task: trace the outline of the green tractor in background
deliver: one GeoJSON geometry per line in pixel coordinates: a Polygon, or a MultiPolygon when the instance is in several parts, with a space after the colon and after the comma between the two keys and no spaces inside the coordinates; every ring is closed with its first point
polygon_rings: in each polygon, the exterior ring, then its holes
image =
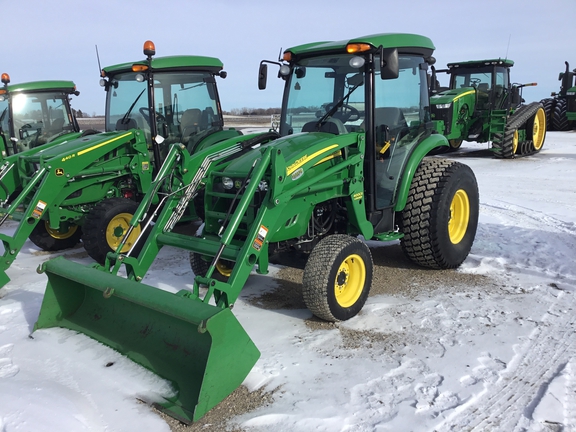
{"type": "MultiPolygon", "coordinates": [[[[79,96],[75,84],[71,81],[41,81],[16,84],[10,84],[10,78],[7,73],[3,73],[0,78],[5,87],[0,88],[0,162],[3,166],[0,170],[0,188],[3,184],[1,179],[14,163],[17,154],[32,150],[38,151],[45,148],[47,144],[56,145],[62,142],[80,137],[81,133],[70,103],[70,95],[79,96]]],[[[1,196],[1,200],[6,200],[8,193],[4,191],[5,195],[1,196]]]]}
{"type": "Polygon", "coordinates": [[[570,71],[569,64],[566,60],[565,65],[566,67],[564,72],[560,73],[558,78],[561,83],[560,91],[551,93],[551,98],[543,99],[541,102],[546,112],[548,123],[548,131],[567,131],[576,127],[576,83],[574,79],[576,73],[576,69],[570,71]]]}
{"type": "Polygon", "coordinates": [[[512,60],[495,59],[493,60],[470,61],[447,64],[448,69],[440,70],[433,70],[430,89],[431,93],[431,116],[435,123],[437,131],[448,138],[450,145],[449,150],[454,151],[459,149],[463,141],[469,141],[481,143],[491,142],[491,150],[495,157],[507,159],[537,153],[543,148],[546,131],[546,114],[542,105],[538,102],[523,104],[522,87],[537,85],[536,83],[522,84],[510,84],[510,69],[514,64],[512,60]],[[436,76],[440,72],[446,72],[450,78],[449,89],[438,88],[436,76]]]}
{"type": "Polygon", "coordinates": [[[266,88],[268,64],[276,64],[285,86],[279,129],[246,139],[226,141],[193,154],[180,144],[172,146],[155,180],[130,223],[127,239],[139,226],[151,228],[140,249],[121,253],[122,242],[115,253],[108,253],[105,266],[85,266],[60,257],[42,264],[38,271],[47,273],[49,282],[35,329],[63,327],[92,336],[172,382],[177,395],[157,402],[158,408],[187,423],[198,419],[240,385],[259,357],[259,352],[231,311],[252,271],[266,275],[271,254],[300,252],[308,255],[302,286],[305,304],[315,316],[328,321],[348,320],[361,312],[372,285],[373,263],[370,249],[362,239],[385,242],[399,240],[405,255],[416,264],[435,269],[457,268],[468,255],[476,234],[479,206],[477,182],[471,168],[461,163],[427,155],[448,143],[446,137],[436,132],[430,113],[427,73],[435,47],[427,37],[410,34],[380,34],[343,41],[311,43],[288,49],[279,62],[261,61],[258,88],[266,88]],[[173,293],[140,283],[164,245],[189,250],[191,267],[196,275],[190,288],[173,293]],[[173,229],[193,201],[205,223],[198,235],[177,234],[173,229]],[[150,211],[158,193],[167,199],[150,211]]]}
{"type": "MultiPolygon", "coordinates": [[[[0,265],[0,288],[9,281],[6,271],[28,238],[42,250],[53,251],[74,247],[81,238],[86,250],[95,261],[104,262],[107,251],[115,251],[140,200],[149,189],[154,175],[161,165],[170,143],[183,143],[192,154],[219,141],[241,135],[237,130],[224,131],[215,77],[225,77],[222,62],[216,58],[199,56],[180,56],[153,58],[156,51],[151,41],[144,44],[145,60],[103,68],[101,84],[106,92],[105,132],[67,138],[57,145],[17,154],[12,165],[4,165],[0,179],[2,198],[0,225],[10,218],[19,222],[13,235],[0,234],[4,249],[0,265]]],[[[17,142],[38,143],[41,130],[31,119],[30,124],[17,127],[24,135],[17,142]]],[[[67,111],[66,118],[71,127],[78,128],[67,111]]],[[[67,98],[59,95],[58,104],[67,98]]],[[[193,217],[193,211],[187,211],[188,216],[193,217]]]]}
{"type": "Polygon", "coordinates": [[[16,84],[10,84],[10,77],[6,72],[0,76],[4,87],[0,89],[0,205],[5,206],[21,189],[20,173],[17,163],[19,156],[33,154],[50,147],[96,132],[91,130],[81,132],[71,107],[70,95],[79,96],[75,84],[71,81],[41,81],[16,84]]]}

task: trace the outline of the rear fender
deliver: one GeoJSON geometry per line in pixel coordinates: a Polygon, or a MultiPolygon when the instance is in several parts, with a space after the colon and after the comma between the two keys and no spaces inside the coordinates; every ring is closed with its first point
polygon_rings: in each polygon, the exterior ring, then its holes
{"type": "Polygon", "coordinates": [[[434,149],[440,147],[449,145],[446,138],[442,135],[438,134],[433,134],[417,145],[406,164],[398,192],[396,204],[394,208],[395,211],[402,211],[406,205],[408,195],[413,178],[417,169],[424,157],[434,149]]]}

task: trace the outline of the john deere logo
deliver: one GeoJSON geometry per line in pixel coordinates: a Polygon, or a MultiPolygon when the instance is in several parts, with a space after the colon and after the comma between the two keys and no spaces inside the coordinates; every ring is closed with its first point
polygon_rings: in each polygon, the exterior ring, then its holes
{"type": "Polygon", "coordinates": [[[64,174],[64,170],[61,168],[56,168],[55,173],[56,176],[63,176],[64,174]]]}

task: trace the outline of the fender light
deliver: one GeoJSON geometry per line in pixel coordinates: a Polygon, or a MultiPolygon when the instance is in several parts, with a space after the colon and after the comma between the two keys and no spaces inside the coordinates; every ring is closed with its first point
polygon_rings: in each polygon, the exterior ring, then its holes
{"type": "Polygon", "coordinates": [[[346,49],[347,52],[352,54],[353,53],[364,52],[369,51],[373,48],[370,44],[362,43],[349,43],[351,44],[347,44],[346,49]]]}

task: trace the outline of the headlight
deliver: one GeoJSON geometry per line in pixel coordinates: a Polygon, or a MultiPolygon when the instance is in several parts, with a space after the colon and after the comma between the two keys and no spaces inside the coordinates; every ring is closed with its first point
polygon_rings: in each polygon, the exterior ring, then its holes
{"type": "Polygon", "coordinates": [[[222,180],[222,182],[224,189],[231,189],[234,187],[234,183],[232,179],[227,177],[223,177],[222,180]]]}
{"type": "Polygon", "coordinates": [[[446,109],[450,108],[451,104],[452,103],[448,103],[444,104],[436,104],[435,107],[439,109],[446,109]]]}
{"type": "Polygon", "coordinates": [[[574,96],[576,93],[576,92],[567,92],[566,95],[569,96],[574,96]]]}

